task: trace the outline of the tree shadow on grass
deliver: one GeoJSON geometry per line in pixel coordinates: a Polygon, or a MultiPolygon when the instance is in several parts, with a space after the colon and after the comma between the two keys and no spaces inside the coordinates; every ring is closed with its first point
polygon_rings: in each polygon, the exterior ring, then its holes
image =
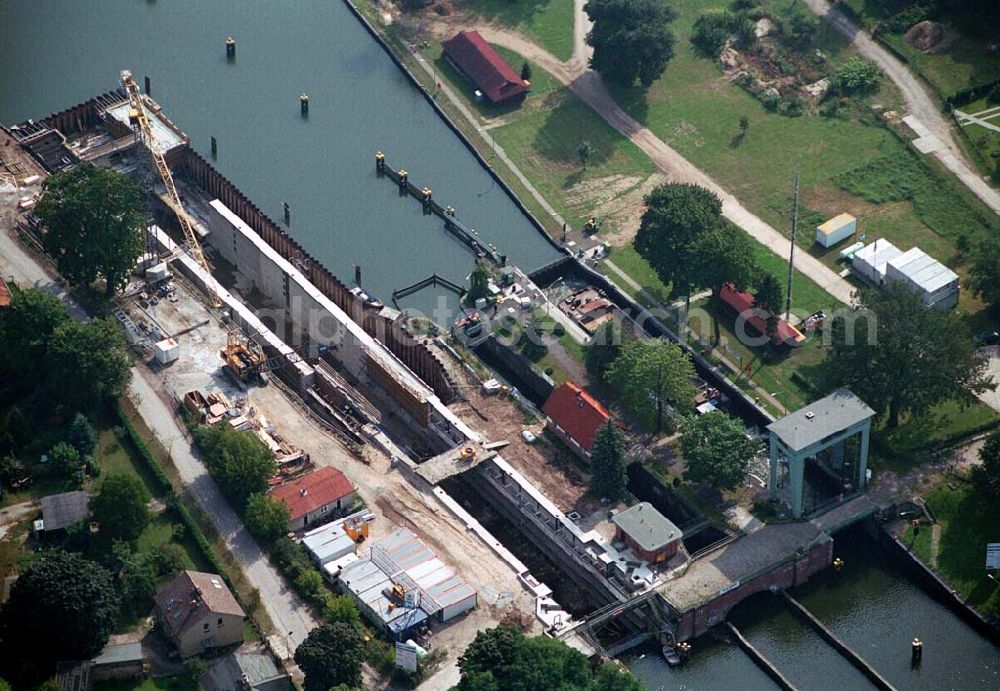
{"type": "Polygon", "coordinates": [[[573,127],[584,121],[573,117],[574,108],[590,108],[583,104],[560,107],[547,113],[543,125],[537,132],[533,141],[534,150],[548,160],[563,165],[573,165],[582,166],[577,149],[583,139],[589,142],[591,151],[588,161],[588,166],[598,166],[608,161],[615,152],[615,140],[603,130],[596,130],[589,127],[573,127]]]}

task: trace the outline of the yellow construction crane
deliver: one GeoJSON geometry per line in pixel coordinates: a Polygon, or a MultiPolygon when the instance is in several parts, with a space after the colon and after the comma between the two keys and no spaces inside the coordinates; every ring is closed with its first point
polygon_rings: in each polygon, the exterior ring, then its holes
{"type": "Polygon", "coordinates": [[[138,87],[129,70],[122,70],[121,80],[130,101],[129,121],[134,125],[138,124],[142,136],[154,160],[167,192],[165,202],[175,214],[184,234],[190,253],[207,274],[206,288],[213,307],[220,307],[222,303],[214,289],[211,277],[211,269],[204,255],[192,221],[182,206],[171,172],[166,162],[162,148],[153,133],[138,87]]]}

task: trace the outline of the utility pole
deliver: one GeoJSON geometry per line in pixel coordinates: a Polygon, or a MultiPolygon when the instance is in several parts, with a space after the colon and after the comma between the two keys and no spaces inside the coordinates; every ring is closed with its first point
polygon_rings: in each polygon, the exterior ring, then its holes
{"type": "Polygon", "coordinates": [[[785,321],[788,322],[790,318],[790,312],[792,301],[794,269],[794,257],[796,242],[798,214],[799,188],[799,173],[796,169],[794,180],[793,207],[793,212],[790,249],[787,282],[786,298],[785,321]]]}

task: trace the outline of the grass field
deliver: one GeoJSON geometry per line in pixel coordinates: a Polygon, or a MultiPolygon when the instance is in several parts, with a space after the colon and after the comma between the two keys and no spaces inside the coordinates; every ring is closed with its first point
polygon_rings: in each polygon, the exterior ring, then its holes
{"type": "Polygon", "coordinates": [[[566,61],[572,56],[573,44],[573,0],[473,0],[462,7],[464,11],[485,21],[526,34],[561,60],[566,61]]]}
{"type": "Polygon", "coordinates": [[[955,489],[944,483],[924,497],[940,525],[941,533],[937,559],[933,559],[931,544],[931,529],[924,525],[915,539],[910,527],[903,536],[904,544],[911,544],[916,554],[926,563],[932,566],[954,587],[966,596],[970,603],[987,616],[1000,616],[1000,584],[987,578],[983,565],[986,544],[997,540],[996,527],[1000,516],[996,501],[982,495],[980,490],[970,481],[962,480],[955,483],[955,489]]]}
{"type": "MultiPolygon", "coordinates": [[[[586,105],[538,66],[532,64],[532,91],[521,105],[499,106],[475,102],[471,97],[473,86],[443,59],[439,46],[432,46],[424,52],[437,71],[478,117],[483,125],[491,127],[489,132],[551,205],[574,228],[580,228],[592,214],[601,216],[622,206],[622,199],[631,192],[640,198],[639,188],[654,170],[652,164],[640,150],[616,131],[586,105]],[[590,142],[592,153],[585,171],[576,149],[581,139],[590,142]]],[[[503,47],[495,46],[499,53],[518,70],[524,59],[503,47]]],[[[609,229],[616,222],[612,219],[607,221],[609,229]]]]}

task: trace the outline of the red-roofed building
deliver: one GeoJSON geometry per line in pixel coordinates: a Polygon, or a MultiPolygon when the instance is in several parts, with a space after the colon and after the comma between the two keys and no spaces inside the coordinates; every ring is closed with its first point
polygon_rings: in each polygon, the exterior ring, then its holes
{"type": "Polygon", "coordinates": [[[445,56],[454,67],[474,82],[479,91],[493,104],[507,103],[522,100],[530,89],[530,84],[519,76],[512,68],[477,31],[462,31],[451,39],[441,42],[445,56]]]}
{"type": "Polygon", "coordinates": [[[546,415],[549,428],[577,453],[585,458],[589,458],[599,428],[611,418],[611,414],[599,401],[573,382],[567,382],[553,390],[542,409],[546,415]]]}
{"type": "Polygon", "coordinates": [[[335,511],[349,508],[353,504],[355,488],[342,472],[333,467],[322,467],[276,487],[268,491],[271,496],[285,503],[290,512],[290,526],[292,530],[297,530],[315,522],[332,519],[335,511]]]}
{"type": "MultiPolygon", "coordinates": [[[[751,335],[755,332],[763,337],[767,334],[766,311],[759,308],[754,308],[754,296],[748,292],[736,290],[733,285],[726,283],[720,293],[720,300],[736,313],[737,317],[744,315],[746,326],[750,327],[751,335]]],[[[783,319],[778,317],[775,332],[771,340],[773,347],[798,347],[805,341],[805,336],[797,329],[783,319]]]]}

